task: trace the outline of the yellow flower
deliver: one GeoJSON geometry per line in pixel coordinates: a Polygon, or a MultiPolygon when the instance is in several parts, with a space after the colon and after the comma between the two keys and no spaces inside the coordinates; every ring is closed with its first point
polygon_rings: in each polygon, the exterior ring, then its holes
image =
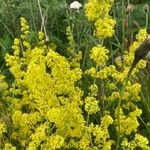
{"type": "Polygon", "coordinates": [[[116,22],[114,21],[116,20],[111,19],[110,15],[109,17],[109,12],[113,3],[113,0],[89,0],[85,6],[85,13],[89,21],[94,21],[95,23],[95,27],[96,27],[95,31],[96,31],[95,33],[97,37],[103,38],[110,37],[114,34],[114,29],[113,29],[116,22]]]}
{"type": "Polygon", "coordinates": [[[40,31],[39,30],[38,35],[39,40],[43,40],[44,38],[44,33],[40,31]]]}
{"type": "Polygon", "coordinates": [[[111,150],[111,145],[115,142],[112,140],[110,140],[110,137],[108,129],[109,125],[113,123],[113,120],[111,116],[107,115],[105,115],[105,116],[101,118],[101,124],[99,125],[95,125],[95,127],[93,123],[90,124],[88,128],[88,132],[94,136],[95,136],[93,143],[97,145],[97,147],[98,147],[104,150],[111,150]]]}
{"type": "Polygon", "coordinates": [[[97,96],[98,90],[98,86],[95,84],[94,84],[90,86],[90,90],[91,94],[90,92],[91,96],[97,96]]]}
{"type": "Polygon", "coordinates": [[[128,84],[127,88],[126,86],[125,92],[124,92],[122,97],[123,99],[124,100],[129,101],[130,99],[130,103],[132,101],[139,101],[140,99],[139,95],[141,90],[141,85],[139,83],[135,83],[133,84],[128,84]]]}
{"type": "Polygon", "coordinates": [[[17,149],[13,146],[11,146],[13,145],[9,143],[5,143],[5,147],[4,150],[15,150],[17,149]]]}
{"type": "Polygon", "coordinates": [[[6,133],[6,125],[4,123],[0,123],[0,135],[3,135],[1,134],[6,133]]]}
{"type": "Polygon", "coordinates": [[[46,133],[46,129],[48,129],[48,125],[47,124],[43,124],[39,126],[38,126],[35,131],[35,133],[30,136],[31,140],[29,146],[29,150],[31,146],[32,148],[35,143],[37,149],[38,146],[39,147],[42,142],[46,140],[46,135],[47,137],[46,133]]]}
{"type": "Polygon", "coordinates": [[[129,142],[127,138],[124,138],[121,144],[122,149],[130,150],[134,150],[136,147],[137,146],[134,140],[133,140],[129,142]]]}
{"type": "Polygon", "coordinates": [[[50,136],[50,137],[48,141],[49,145],[48,143],[49,146],[52,150],[59,149],[63,146],[64,142],[64,138],[62,136],[58,135],[54,135],[50,136]]]}
{"type": "Polygon", "coordinates": [[[79,145],[81,149],[86,150],[88,149],[90,142],[90,140],[86,138],[82,138],[79,142],[79,145]]]}
{"type": "Polygon", "coordinates": [[[85,109],[89,114],[93,114],[97,113],[100,109],[100,107],[98,105],[98,100],[97,102],[96,98],[92,97],[86,97],[85,102],[85,109]]]}
{"type": "Polygon", "coordinates": [[[108,14],[111,8],[111,6],[113,3],[113,1],[111,0],[89,0],[85,6],[85,12],[87,17],[90,21],[94,21],[98,19],[98,18],[102,18],[106,16],[108,16],[108,14]]]}
{"type": "Polygon", "coordinates": [[[143,135],[137,134],[136,133],[134,140],[137,145],[137,147],[139,147],[143,149],[144,150],[150,150],[150,146],[148,146],[149,142],[147,138],[142,136],[143,135]]]}
{"type": "Polygon", "coordinates": [[[92,66],[89,70],[85,71],[85,74],[92,76],[90,77],[95,77],[96,75],[96,69],[93,67],[92,66]]]}
{"type": "Polygon", "coordinates": [[[14,41],[14,45],[18,46],[20,44],[20,40],[17,38],[15,38],[14,41]]]}
{"type": "MultiPolygon", "coordinates": [[[[123,58],[124,58],[125,63],[127,66],[131,66],[132,63],[134,58],[134,54],[136,50],[142,43],[147,36],[147,34],[146,29],[141,29],[137,35],[136,36],[136,40],[131,46],[129,50],[129,54],[128,52],[125,52],[125,54],[123,58]]],[[[136,68],[140,69],[141,67],[141,69],[145,67],[146,65],[146,61],[140,60],[136,67],[136,68]]]]}
{"type": "MultiPolygon", "coordinates": [[[[137,128],[139,127],[139,123],[137,119],[137,117],[141,115],[142,111],[140,109],[136,108],[136,110],[132,112],[129,113],[129,115],[124,115],[124,113],[122,109],[119,111],[121,111],[120,114],[120,132],[123,137],[124,133],[125,135],[129,135],[133,132],[137,132],[137,128]]],[[[116,123],[117,125],[117,121],[116,119],[116,123]]]]}
{"type": "Polygon", "coordinates": [[[114,27],[116,22],[114,22],[116,21],[112,19],[109,17],[105,17],[107,18],[102,18],[101,20],[101,18],[96,21],[95,24],[96,30],[95,28],[96,32],[95,33],[97,37],[101,37],[104,38],[108,37],[112,37],[112,36],[114,33],[114,27]]]}
{"type": "Polygon", "coordinates": [[[68,42],[68,46],[67,49],[69,53],[73,54],[74,50],[74,46],[75,42],[74,41],[74,37],[70,26],[67,26],[66,31],[67,38],[68,42]]]}
{"type": "Polygon", "coordinates": [[[21,32],[22,30],[21,39],[24,40],[25,40],[29,34],[30,33],[29,28],[29,27],[25,18],[23,17],[20,18],[21,22],[21,32]]]}
{"type": "MultiPolygon", "coordinates": [[[[30,44],[28,40],[29,28],[25,19],[21,17],[21,25],[22,31],[21,40],[16,38],[12,47],[15,53],[6,55],[6,61],[10,71],[14,78],[14,82],[9,82],[9,85],[6,84],[4,75],[0,75],[0,93],[2,96],[2,100],[8,102],[8,110],[11,110],[10,115],[12,122],[12,130],[10,132],[10,139],[15,142],[20,149],[34,150],[39,149],[47,150],[62,149],[106,150],[110,150],[115,142],[111,138],[113,137],[110,127],[118,127],[117,114],[113,114],[115,107],[117,113],[116,103],[119,98],[122,100],[120,112],[120,143],[123,149],[129,149],[135,146],[144,149],[148,149],[148,139],[138,134],[138,129],[139,125],[138,118],[141,114],[142,110],[138,109],[136,103],[139,99],[139,93],[141,89],[140,84],[131,82],[129,81],[124,91],[120,94],[120,90],[124,84],[124,80],[128,74],[129,67],[132,62],[135,50],[146,34],[145,30],[141,30],[137,39],[131,48],[131,53],[125,53],[124,58],[125,62],[121,71],[117,69],[114,65],[107,65],[109,51],[102,45],[98,45],[93,48],[90,57],[94,62],[96,67],[92,67],[84,73],[91,76],[92,80],[95,79],[94,83],[89,82],[85,85],[88,85],[90,92],[88,96],[80,89],[80,85],[84,89],[82,85],[82,78],[83,72],[80,68],[80,61],[82,57],[81,50],[73,56],[73,59],[68,61],[65,57],[56,52],[54,47],[48,48],[45,42],[44,35],[41,31],[37,34],[39,39],[35,47],[30,44]],[[84,110],[90,115],[89,124],[91,125],[86,124],[84,110]],[[99,106],[104,103],[103,107],[99,106]],[[128,138],[126,138],[130,136],[130,142],[128,138]],[[115,119],[113,120],[112,115],[115,119]],[[110,112],[110,107],[112,108],[110,112]]],[[[108,15],[111,5],[111,0],[89,0],[87,7],[88,11],[95,7],[97,9],[93,11],[93,16],[87,12],[91,20],[98,23],[99,19],[105,18],[103,19],[110,18],[109,23],[105,22],[99,29],[102,31],[106,28],[111,28],[110,35],[109,35],[106,29],[105,35],[99,35],[104,37],[111,36],[113,31],[113,21],[108,15]],[[101,13],[103,9],[106,15],[101,13]]],[[[17,149],[5,141],[4,150],[13,150],[17,149]]],[[[136,78],[135,73],[137,73],[138,69],[145,66],[139,63],[132,75],[136,78]]],[[[3,124],[0,124],[0,134],[6,133],[6,129],[3,124]]],[[[112,131],[115,135],[115,130],[112,131]]]]}
{"type": "Polygon", "coordinates": [[[91,58],[90,56],[90,58],[94,60],[97,65],[101,66],[105,66],[108,59],[108,56],[107,55],[109,52],[106,48],[101,45],[99,45],[97,46],[92,48],[91,58]]]}

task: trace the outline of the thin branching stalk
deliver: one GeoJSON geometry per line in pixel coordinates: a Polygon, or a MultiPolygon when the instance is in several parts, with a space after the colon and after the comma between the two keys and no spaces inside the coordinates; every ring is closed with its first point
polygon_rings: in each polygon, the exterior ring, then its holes
{"type": "Polygon", "coordinates": [[[121,135],[120,134],[121,130],[120,132],[121,127],[120,122],[120,114],[121,104],[123,96],[123,94],[125,90],[127,85],[130,78],[130,76],[126,76],[128,77],[125,79],[123,87],[120,92],[120,97],[118,101],[117,114],[117,119],[118,127],[117,131],[118,129],[117,133],[117,137],[116,150],[118,150],[120,145],[120,139],[121,135]]]}
{"type": "Polygon", "coordinates": [[[88,126],[90,117],[89,112],[87,115],[86,126],[88,126]]]}
{"type": "Polygon", "coordinates": [[[121,11],[122,15],[122,45],[121,52],[123,53],[125,45],[124,43],[125,35],[125,21],[124,23],[125,19],[125,11],[124,6],[125,8],[124,0],[122,0],[122,5],[121,3],[122,7],[122,13],[121,11]]]}
{"type": "Polygon", "coordinates": [[[148,13],[144,14],[146,15],[146,30],[148,27],[149,18],[147,17],[149,17],[148,13]]]}
{"type": "MultiPolygon", "coordinates": [[[[117,114],[118,126],[117,137],[116,150],[120,149],[119,148],[120,142],[120,110],[122,98],[122,95],[127,83],[128,79],[127,78],[124,86],[120,93],[120,98],[118,102],[117,114]]],[[[125,17],[125,13],[124,6],[125,8],[124,0],[121,1],[122,9],[122,13],[121,11],[122,15],[122,45],[121,50],[122,54],[124,50],[124,46],[125,32],[125,26],[124,21],[125,17]]]]}
{"type": "Polygon", "coordinates": [[[45,21],[46,23],[45,19],[46,21],[45,17],[46,19],[46,14],[47,13],[43,14],[40,2],[40,0],[37,0],[40,13],[42,23],[41,24],[41,30],[43,33],[43,30],[47,41],[48,39],[49,41],[49,38],[46,31],[46,26],[45,21]]]}
{"type": "Polygon", "coordinates": [[[5,23],[1,20],[0,21],[4,26],[12,37],[12,38],[16,38],[15,37],[9,29],[5,23]]]}

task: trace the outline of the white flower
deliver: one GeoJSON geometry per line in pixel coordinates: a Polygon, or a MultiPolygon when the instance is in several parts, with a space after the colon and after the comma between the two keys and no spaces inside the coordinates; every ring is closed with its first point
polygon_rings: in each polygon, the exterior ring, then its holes
{"type": "Polygon", "coordinates": [[[75,1],[70,4],[70,9],[72,9],[79,10],[82,6],[82,4],[77,1],[75,1]]]}

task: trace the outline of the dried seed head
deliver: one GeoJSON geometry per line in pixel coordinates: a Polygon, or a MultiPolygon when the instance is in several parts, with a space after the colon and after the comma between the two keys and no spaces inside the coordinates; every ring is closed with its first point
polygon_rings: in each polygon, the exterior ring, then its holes
{"type": "Polygon", "coordinates": [[[123,60],[122,55],[121,57],[120,55],[115,58],[115,63],[120,62],[123,60]]]}
{"type": "Polygon", "coordinates": [[[128,72],[127,78],[129,78],[133,70],[137,64],[140,60],[146,58],[150,50],[150,35],[147,36],[147,37],[140,46],[136,49],[134,57],[134,59],[130,68],[128,72]]]}
{"type": "Polygon", "coordinates": [[[121,68],[123,60],[123,57],[120,55],[116,57],[114,61],[115,65],[119,68],[121,68]]]}
{"type": "Polygon", "coordinates": [[[143,10],[145,13],[149,13],[149,6],[150,5],[146,4],[143,6],[143,10]]]}
{"type": "Polygon", "coordinates": [[[135,61],[137,61],[138,63],[139,60],[144,59],[150,50],[150,35],[147,36],[147,37],[141,45],[136,49],[135,54],[135,59],[134,57],[135,61]]]}
{"type": "Polygon", "coordinates": [[[150,60],[150,51],[149,51],[145,58],[146,60],[150,60]]]}
{"type": "Polygon", "coordinates": [[[147,43],[149,46],[149,50],[146,56],[145,55],[145,59],[150,60],[150,35],[148,35],[147,38],[147,43]]]}
{"type": "Polygon", "coordinates": [[[145,43],[149,46],[148,47],[150,51],[150,34],[148,34],[146,40],[147,42],[145,43]]]}
{"type": "Polygon", "coordinates": [[[150,59],[148,59],[146,67],[150,73],[150,60],[149,62],[150,59]]]}
{"type": "Polygon", "coordinates": [[[128,5],[125,11],[127,15],[133,11],[134,7],[132,4],[128,4],[128,5]]]}
{"type": "Polygon", "coordinates": [[[49,38],[50,37],[46,36],[45,41],[48,42],[49,42],[49,38]]]}

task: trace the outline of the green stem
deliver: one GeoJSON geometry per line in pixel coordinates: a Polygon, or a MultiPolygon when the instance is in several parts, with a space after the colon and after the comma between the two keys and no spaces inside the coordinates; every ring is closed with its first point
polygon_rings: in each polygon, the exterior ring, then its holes
{"type": "Polygon", "coordinates": [[[122,15],[122,45],[121,52],[123,53],[124,48],[124,44],[125,34],[125,27],[124,22],[125,16],[125,12],[124,8],[125,4],[124,5],[124,0],[122,0],[122,13],[121,11],[122,15]]]}
{"type": "Polygon", "coordinates": [[[87,115],[86,126],[88,126],[89,122],[89,112],[87,115]]]}
{"type": "MultiPolygon", "coordinates": [[[[128,42],[129,46],[128,44],[129,47],[132,42],[133,42],[132,35],[132,20],[131,13],[129,13],[128,16],[128,25],[129,23],[128,28],[128,42]]],[[[127,3],[130,4],[130,2],[127,3]]]]}
{"type": "Polygon", "coordinates": [[[148,27],[148,19],[149,21],[148,17],[148,13],[146,13],[146,30],[148,27]]]}
{"type": "Polygon", "coordinates": [[[120,96],[117,109],[117,118],[118,126],[118,130],[117,134],[118,132],[117,137],[116,150],[120,149],[119,148],[120,142],[120,114],[121,104],[123,96],[123,93],[125,90],[130,77],[130,75],[128,75],[124,82],[124,84],[122,90],[120,92],[120,96]]]}

